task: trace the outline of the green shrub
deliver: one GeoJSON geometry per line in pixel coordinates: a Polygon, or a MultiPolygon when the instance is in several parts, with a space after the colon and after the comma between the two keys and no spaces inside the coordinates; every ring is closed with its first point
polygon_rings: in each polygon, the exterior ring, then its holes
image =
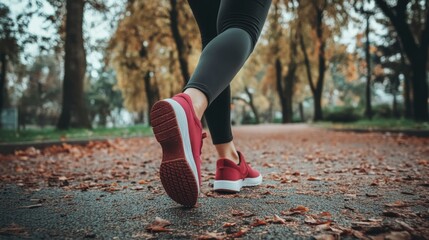
{"type": "Polygon", "coordinates": [[[391,106],[388,104],[381,104],[373,106],[372,110],[374,115],[372,116],[375,118],[391,118],[393,114],[392,111],[391,106]]]}
{"type": "Polygon", "coordinates": [[[334,122],[354,122],[360,120],[361,117],[358,109],[353,107],[348,106],[346,107],[337,107],[325,108],[323,112],[324,114],[324,120],[334,122]]]}

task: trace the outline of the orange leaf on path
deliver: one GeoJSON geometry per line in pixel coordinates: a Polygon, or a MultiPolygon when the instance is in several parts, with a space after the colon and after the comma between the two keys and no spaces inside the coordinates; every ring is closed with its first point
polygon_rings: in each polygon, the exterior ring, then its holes
{"type": "Polygon", "coordinates": [[[309,208],[302,205],[298,205],[298,206],[294,208],[290,208],[288,211],[282,211],[281,214],[284,215],[290,216],[288,215],[302,214],[309,211],[309,208]]]}
{"type": "Polygon", "coordinates": [[[399,201],[396,201],[392,203],[386,203],[385,206],[392,207],[407,207],[408,205],[402,201],[398,200],[399,201]]]}
{"type": "Polygon", "coordinates": [[[252,224],[251,222],[251,226],[256,227],[256,226],[267,225],[267,222],[264,220],[258,219],[256,218],[252,224]]]}
{"type": "Polygon", "coordinates": [[[227,222],[225,223],[224,223],[223,227],[225,228],[234,226],[237,224],[235,222],[231,223],[233,222],[227,222]]]}
{"type": "Polygon", "coordinates": [[[173,230],[169,229],[164,228],[172,224],[167,220],[163,219],[159,217],[156,217],[154,221],[148,226],[146,228],[147,231],[150,232],[170,232],[173,230]]]}

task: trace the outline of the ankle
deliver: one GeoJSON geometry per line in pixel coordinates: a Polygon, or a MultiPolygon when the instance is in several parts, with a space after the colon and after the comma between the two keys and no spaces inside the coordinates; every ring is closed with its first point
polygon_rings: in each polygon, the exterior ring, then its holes
{"type": "Polygon", "coordinates": [[[231,142],[222,144],[219,144],[215,145],[218,155],[219,159],[224,158],[231,160],[238,164],[240,162],[238,153],[232,141],[231,142]]]}
{"type": "Polygon", "coordinates": [[[225,158],[230,160],[236,163],[237,164],[239,164],[240,163],[239,156],[237,153],[238,152],[230,152],[232,153],[225,154],[219,155],[219,158],[225,158]]]}
{"type": "Polygon", "coordinates": [[[208,102],[206,97],[204,93],[197,89],[193,88],[189,88],[184,91],[185,95],[186,94],[190,97],[192,101],[192,105],[195,113],[200,121],[208,105],[208,102]]]}

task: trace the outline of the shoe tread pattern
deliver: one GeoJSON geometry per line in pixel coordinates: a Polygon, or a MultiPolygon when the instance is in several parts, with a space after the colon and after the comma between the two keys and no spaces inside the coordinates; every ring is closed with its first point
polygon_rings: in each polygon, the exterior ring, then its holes
{"type": "Polygon", "coordinates": [[[168,196],[178,203],[190,207],[196,204],[198,196],[198,189],[197,182],[187,161],[184,152],[183,144],[177,120],[172,106],[167,101],[158,101],[153,107],[151,111],[151,123],[155,137],[161,145],[163,154],[160,170],[160,176],[162,184],[168,196]]]}

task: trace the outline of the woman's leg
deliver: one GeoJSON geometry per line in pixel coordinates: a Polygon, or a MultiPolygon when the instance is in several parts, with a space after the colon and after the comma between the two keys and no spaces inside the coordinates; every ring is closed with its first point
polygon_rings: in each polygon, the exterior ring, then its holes
{"type": "MultiPolygon", "coordinates": [[[[228,158],[232,160],[238,160],[238,155],[232,141],[232,134],[230,120],[230,106],[231,102],[230,91],[230,86],[223,90],[219,96],[207,107],[208,103],[205,93],[196,88],[189,87],[184,92],[192,97],[195,113],[201,119],[202,115],[205,115],[214,144],[218,153],[219,158],[228,158]],[[218,111],[219,109],[223,111],[218,111]]],[[[203,50],[207,46],[210,41],[217,36],[218,10],[220,6],[220,0],[188,0],[199,27],[201,35],[203,50]]]]}
{"type": "Polygon", "coordinates": [[[239,162],[238,155],[232,140],[233,139],[230,121],[230,108],[231,100],[229,83],[240,69],[252,51],[259,36],[267,15],[270,4],[270,0],[222,0],[220,4],[220,9],[217,18],[217,28],[219,35],[211,41],[210,37],[214,36],[209,32],[213,33],[213,15],[206,16],[201,11],[206,1],[189,0],[200,29],[202,37],[204,50],[200,58],[200,61],[186,88],[185,93],[190,92],[195,98],[197,115],[202,116],[202,109],[204,109],[205,104],[209,104],[205,114],[212,138],[220,158],[227,158],[239,162]],[[201,99],[201,93],[206,94],[208,103],[201,99]]]}

